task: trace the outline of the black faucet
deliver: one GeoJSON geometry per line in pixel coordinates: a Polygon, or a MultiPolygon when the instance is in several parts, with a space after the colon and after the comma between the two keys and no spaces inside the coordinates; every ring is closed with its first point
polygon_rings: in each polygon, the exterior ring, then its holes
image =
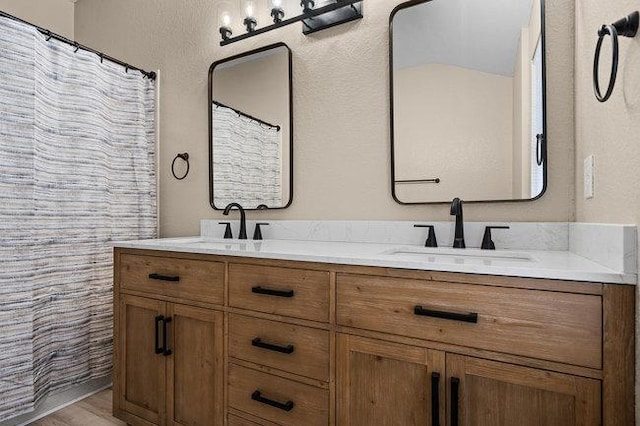
{"type": "Polygon", "coordinates": [[[463,201],[458,198],[454,198],[451,205],[450,215],[456,216],[455,233],[453,248],[466,248],[464,237],[463,212],[463,201]]]}
{"type": "Polygon", "coordinates": [[[246,225],[246,217],[244,208],[240,204],[236,203],[229,203],[226,207],[223,213],[225,216],[229,215],[231,208],[236,207],[240,212],[240,224],[239,239],[247,240],[246,225]]]}

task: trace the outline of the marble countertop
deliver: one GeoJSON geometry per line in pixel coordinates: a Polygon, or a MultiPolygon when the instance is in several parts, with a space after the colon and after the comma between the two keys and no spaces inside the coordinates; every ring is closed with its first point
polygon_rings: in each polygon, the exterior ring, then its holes
{"type": "Polygon", "coordinates": [[[292,240],[227,240],[198,237],[187,237],[119,242],[113,242],[114,247],[256,258],[367,266],[505,276],[567,280],[599,283],[636,284],[637,280],[636,274],[611,269],[568,251],[508,250],[485,251],[477,249],[453,249],[445,248],[431,249],[413,245],[345,242],[300,241],[292,240]]]}

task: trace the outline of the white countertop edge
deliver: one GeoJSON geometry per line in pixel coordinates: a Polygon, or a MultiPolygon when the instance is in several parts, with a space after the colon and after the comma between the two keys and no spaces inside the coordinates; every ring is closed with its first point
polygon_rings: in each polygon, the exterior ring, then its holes
{"type": "MultiPolygon", "coordinates": [[[[115,242],[110,245],[120,248],[151,250],[171,252],[203,254],[236,257],[295,261],[390,268],[500,276],[564,280],[597,283],[602,283],[634,285],[638,282],[636,274],[625,273],[611,270],[579,256],[569,252],[543,252],[555,257],[561,256],[577,258],[589,264],[589,270],[571,269],[557,269],[538,267],[512,266],[460,265],[427,263],[378,255],[365,254],[361,255],[345,255],[335,256],[324,254],[304,254],[254,251],[249,252],[240,250],[210,248],[195,246],[184,242],[189,238],[169,238],[165,239],[115,242]]],[[[381,249],[398,247],[398,245],[377,244],[381,249]]],[[[192,237],[194,242],[199,242],[201,237],[192,237]]],[[[238,240],[228,240],[227,243],[238,243],[238,240]]],[[[527,253],[543,253],[532,251],[519,251],[527,253]]],[[[218,239],[216,243],[222,242],[218,239]]]]}

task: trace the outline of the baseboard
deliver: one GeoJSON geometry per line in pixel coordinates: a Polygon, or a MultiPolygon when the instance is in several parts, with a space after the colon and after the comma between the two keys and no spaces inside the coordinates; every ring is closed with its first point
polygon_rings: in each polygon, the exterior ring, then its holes
{"type": "Polygon", "coordinates": [[[38,406],[35,411],[15,417],[0,423],[0,426],[22,426],[27,425],[65,407],[110,387],[112,380],[111,376],[101,378],[92,380],[92,381],[75,386],[62,392],[51,395],[44,399],[38,406]]]}

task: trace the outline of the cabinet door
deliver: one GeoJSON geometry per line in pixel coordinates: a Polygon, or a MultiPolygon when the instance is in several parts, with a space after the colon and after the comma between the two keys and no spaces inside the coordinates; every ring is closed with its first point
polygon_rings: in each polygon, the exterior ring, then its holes
{"type": "Polygon", "coordinates": [[[447,354],[447,401],[449,426],[584,426],[599,425],[601,421],[601,389],[599,381],[569,375],[457,355],[447,354]]]}
{"type": "Polygon", "coordinates": [[[128,295],[121,295],[119,311],[119,351],[117,359],[120,391],[118,396],[120,409],[155,424],[160,424],[164,416],[165,406],[165,356],[156,352],[157,344],[161,346],[162,322],[165,314],[166,304],[160,301],[128,295]]]}
{"type": "Polygon", "coordinates": [[[443,352],[341,334],[337,334],[337,362],[338,424],[346,426],[399,425],[443,425],[445,413],[443,401],[445,396],[444,381],[445,356],[443,352]]]}
{"type": "Polygon", "coordinates": [[[167,311],[170,319],[168,330],[171,354],[167,358],[167,403],[168,425],[201,426],[222,425],[223,418],[223,313],[215,311],[176,304],[170,304],[167,311]]]}

